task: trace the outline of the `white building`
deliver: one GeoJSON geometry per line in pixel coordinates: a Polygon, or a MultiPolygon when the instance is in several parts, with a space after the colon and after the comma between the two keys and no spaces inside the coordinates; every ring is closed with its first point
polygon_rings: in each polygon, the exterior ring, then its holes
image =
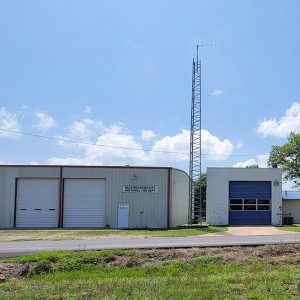
{"type": "Polygon", "coordinates": [[[282,219],[282,173],[281,169],[271,168],[207,168],[207,187],[206,210],[206,217],[208,224],[213,225],[281,225],[282,219]]]}
{"type": "Polygon", "coordinates": [[[0,228],[32,228],[92,227],[99,228],[107,227],[114,228],[165,228],[179,226],[188,222],[188,195],[189,179],[187,174],[183,171],[172,168],[160,167],[126,167],[80,166],[25,166],[3,165],[0,169],[0,228]]]}
{"type": "Polygon", "coordinates": [[[294,224],[295,223],[300,224],[300,191],[294,191],[285,191],[282,193],[283,203],[283,216],[289,216],[293,217],[294,224]]]}

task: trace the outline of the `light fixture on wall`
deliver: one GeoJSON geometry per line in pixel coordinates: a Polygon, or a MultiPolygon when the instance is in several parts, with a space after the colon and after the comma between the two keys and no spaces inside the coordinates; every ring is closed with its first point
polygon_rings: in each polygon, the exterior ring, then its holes
{"type": "Polygon", "coordinates": [[[279,186],[279,180],[275,179],[274,182],[274,186],[279,186]]]}
{"type": "Polygon", "coordinates": [[[135,173],[132,177],[133,180],[136,180],[137,178],[136,174],[135,173]]]}

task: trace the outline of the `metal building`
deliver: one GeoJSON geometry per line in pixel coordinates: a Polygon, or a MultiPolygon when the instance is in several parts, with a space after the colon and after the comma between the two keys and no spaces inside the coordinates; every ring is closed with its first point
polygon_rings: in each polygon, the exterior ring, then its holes
{"type": "Polygon", "coordinates": [[[101,228],[105,227],[116,228],[166,228],[179,226],[188,222],[189,178],[185,172],[177,169],[164,167],[133,167],[73,166],[28,166],[2,165],[0,169],[0,228],[53,228],[72,227],[101,228]]]}
{"type": "Polygon", "coordinates": [[[282,173],[281,169],[271,168],[207,168],[207,193],[206,206],[207,222],[212,225],[281,225],[282,219],[282,197],[281,193],[282,187],[282,173]]]}
{"type": "Polygon", "coordinates": [[[294,191],[284,191],[282,194],[283,202],[282,200],[283,208],[283,216],[289,216],[293,217],[294,224],[295,223],[300,224],[300,191],[294,191]]]}

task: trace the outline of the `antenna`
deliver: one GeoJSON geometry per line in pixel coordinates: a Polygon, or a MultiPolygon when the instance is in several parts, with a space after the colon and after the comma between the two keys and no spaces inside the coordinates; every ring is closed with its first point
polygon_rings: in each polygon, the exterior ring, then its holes
{"type": "Polygon", "coordinates": [[[216,42],[204,43],[202,42],[201,44],[197,43],[196,48],[196,62],[193,58],[192,71],[192,90],[191,113],[190,143],[190,153],[189,176],[190,181],[189,184],[189,223],[191,224],[200,222],[202,226],[203,212],[202,193],[201,189],[202,181],[202,162],[201,158],[202,154],[201,144],[202,138],[201,133],[202,127],[201,112],[202,108],[201,91],[202,93],[201,84],[201,60],[199,60],[199,47],[211,47],[216,46],[216,42]]]}

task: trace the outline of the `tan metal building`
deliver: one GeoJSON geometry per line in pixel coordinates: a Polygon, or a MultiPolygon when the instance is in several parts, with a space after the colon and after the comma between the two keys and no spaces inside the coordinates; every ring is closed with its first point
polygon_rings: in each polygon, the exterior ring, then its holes
{"type": "Polygon", "coordinates": [[[107,227],[114,228],[165,228],[179,226],[188,222],[188,192],[189,180],[188,176],[184,171],[172,168],[162,167],[137,167],[125,166],[121,167],[85,166],[13,165],[1,165],[0,170],[0,228],[60,228],[64,227],[99,228],[107,227]]]}

